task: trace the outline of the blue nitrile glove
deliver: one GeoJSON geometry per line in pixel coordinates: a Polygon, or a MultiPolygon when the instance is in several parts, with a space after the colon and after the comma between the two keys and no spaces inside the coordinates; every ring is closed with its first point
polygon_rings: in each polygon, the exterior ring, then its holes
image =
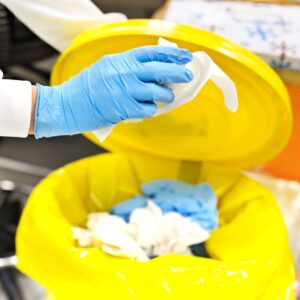
{"type": "Polygon", "coordinates": [[[131,214],[135,209],[139,208],[143,208],[147,206],[147,199],[146,197],[142,195],[139,195],[135,197],[126,201],[117,204],[111,209],[111,213],[120,217],[126,221],[127,222],[129,222],[129,219],[131,214]]]}
{"type": "Polygon", "coordinates": [[[36,138],[64,135],[70,135],[97,129],[112,125],[124,120],[134,118],[146,118],[154,115],[156,108],[154,101],[172,102],[174,98],[173,90],[161,85],[165,83],[184,83],[192,80],[192,72],[179,64],[185,64],[192,60],[192,55],[188,50],[166,46],[145,46],[147,47],[136,48],[120,54],[106,55],[91,66],[61,85],[53,87],[38,86],[38,94],[35,118],[35,134],[36,138]]]}
{"type": "Polygon", "coordinates": [[[167,180],[158,180],[143,184],[141,188],[145,196],[152,199],[155,204],[161,209],[163,213],[172,212],[177,212],[183,216],[191,218],[191,220],[201,225],[205,230],[214,230],[218,225],[218,214],[216,206],[217,204],[217,200],[213,190],[210,185],[206,183],[197,185],[189,184],[181,181],[165,179],[167,180]]]}
{"type": "Polygon", "coordinates": [[[193,185],[180,181],[165,179],[167,180],[157,180],[150,182],[141,185],[141,189],[144,193],[126,201],[116,205],[112,208],[111,213],[120,217],[128,222],[131,214],[135,209],[145,207],[147,206],[147,199],[151,199],[162,211],[164,214],[170,212],[176,212],[185,217],[189,217],[193,221],[199,224],[206,230],[212,230],[218,227],[218,223],[217,200],[213,190],[209,184],[203,183],[205,184],[193,185]]]}

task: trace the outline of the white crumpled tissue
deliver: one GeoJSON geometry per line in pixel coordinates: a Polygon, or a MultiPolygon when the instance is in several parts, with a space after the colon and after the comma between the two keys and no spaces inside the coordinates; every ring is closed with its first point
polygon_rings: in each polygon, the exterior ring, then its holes
{"type": "MultiPolygon", "coordinates": [[[[193,60],[184,66],[192,71],[194,77],[192,81],[188,83],[171,84],[165,85],[173,89],[175,96],[173,103],[164,103],[156,102],[158,108],[154,117],[164,114],[172,110],[193,100],[209,79],[211,80],[222,90],[226,107],[230,112],[236,112],[238,107],[238,99],[236,87],[234,83],[214,62],[205,52],[199,51],[193,53],[193,60]]],[[[103,128],[93,131],[94,135],[102,142],[106,139],[116,125],[113,125],[108,127],[103,128]]],[[[158,45],[177,47],[177,44],[168,41],[162,38],[159,38],[158,45]]],[[[137,122],[142,120],[133,119],[124,122],[137,122]]]]}
{"type": "Polygon", "coordinates": [[[198,224],[183,216],[175,212],[171,212],[163,214],[161,210],[153,201],[149,200],[147,207],[135,209],[132,213],[128,224],[122,218],[105,212],[97,213],[93,213],[88,216],[87,229],[77,227],[73,227],[73,237],[77,242],[80,247],[97,247],[109,254],[114,256],[131,258],[140,261],[147,261],[149,258],[173,253],[187,255],[191,255],[190,246],[204,242],[209,238],[210,233],[198,224]]]}

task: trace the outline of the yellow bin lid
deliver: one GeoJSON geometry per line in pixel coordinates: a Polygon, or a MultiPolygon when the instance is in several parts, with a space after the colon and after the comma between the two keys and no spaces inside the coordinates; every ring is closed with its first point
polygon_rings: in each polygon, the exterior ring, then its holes
{"type": "MultiPolygon", "coordinates": [[[[225,108],[221,91],[209,81],[197,96],[195,100],[162,116],[147,119],[139,123],[126,123],[118,124],[110,135],[101,146],[114,151],[139,151],[145,153],[178,160],[199,161],[205,161],[229,165],[240,168],[246,168],[256,166],[265,162],[278,154],[288,141],[292,126],[292,118],[289,97],[285,87],[280,79],[272,69],[258,57],[240,46],[215,34],[188,26],[157,20],[130,20],[128,21],[104,25],[81,34],[61,56],[58,60],[52,73],[51,84],[56,85],[62,83],[104,55],[121,52],[136,47],[147,45],[156,45],[160,36],[176,43],[181,47],[194,51],[205,51],[224,71],[235,83],[237,87],[239,102],[238,112],[232,113],[225,108]]],[[[89,132],[88,137],[100,145],[97,139],[89,132]]]]}

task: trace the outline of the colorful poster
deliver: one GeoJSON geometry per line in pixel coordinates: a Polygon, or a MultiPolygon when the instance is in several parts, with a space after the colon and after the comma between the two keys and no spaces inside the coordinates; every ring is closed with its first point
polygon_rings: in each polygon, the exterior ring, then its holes
{"type": "Polygon", "coordinates": [[[174,0],[170,4],[164,19],[190,25],[216,33],[234,41],[254,52],[260,56],[274,68],[285,69],[300,70],[300,6],[285,6],[269,4],[243,2],[221,1],[174,0]]]}

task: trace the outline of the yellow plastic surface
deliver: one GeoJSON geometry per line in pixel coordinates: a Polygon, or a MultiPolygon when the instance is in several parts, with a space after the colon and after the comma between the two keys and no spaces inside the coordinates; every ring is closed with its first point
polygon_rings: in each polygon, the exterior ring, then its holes
{"type": "MultiPolygon", "coordinates": [[[[78,37],[58,61],[52,73],[52,84],[59,84],[89,65],[105,54],[116,53],[144,45],[157,44],[158,37],[164,37],[192,51],[206,51],[213,59],[233,80],[236,84],[239,98],[239,109],[237,113],[231,113],[224,107],[222,92],[210,81],[199,94],[195,100],[167,114],[138,123],[119,124],[108,139],[104,142],[103,146],[110,150],[127,151],[136,150],[161,157],[183,160],[214,162],[244,168],[251,167],[264,163],[280,152],[288,140],[291,132],[292,120],[288,94],[282,82],[272,69],[257,56],[232,42],[212,33],[191,27],[158,20],[132,20],[105,25],[87,32],[78,37]]],[[[99,143],[92,134],[87,134],[94,142],[99,143]]]]}
{"type": "Polygon", "coordinates": [[[45,286],[50,293],[49,300],[110,299],[134,300],[183,299],[230,300],[234,299],[253,300],[294,300],[293,286],[294,274],[292,261],[287,239],[287,233],[277,205],[270,192],[255,182],[227,168],[205,164],[192,164],[193,168],[184,163],[141,155],[105,154],[76,162],[56,171],[38,185],[31,196],[22,216],[17,236],[17,252],[19,269],[45,286]],[[195,183],[208,182],[213,186],[219,199],[218,208],[219,212],[220,228],[214,231],[206,247],[212,259],[189,256],[173,255],[163,256],[143,263],[109,256],[98,249],[86,248],[75,248],[70,225],[85,225],[87,213],[95,211],[107,211],[116,203],[138,194],[140,183],[155,179],[164,178],[183,179],[185,176],[195,183]]]}

